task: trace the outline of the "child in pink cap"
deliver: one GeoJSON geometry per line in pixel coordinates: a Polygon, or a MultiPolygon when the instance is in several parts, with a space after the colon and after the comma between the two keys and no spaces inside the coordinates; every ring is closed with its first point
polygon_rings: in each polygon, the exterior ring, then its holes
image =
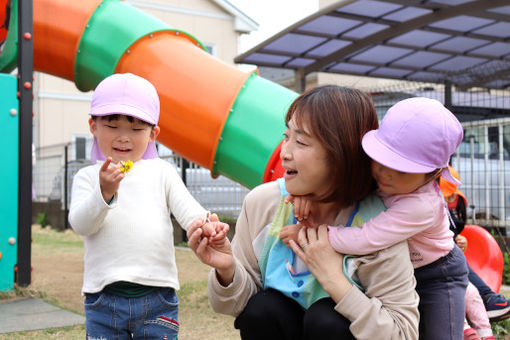
{"type": "MultiPolygon", "coordinates": [[[[92,157],[96,164],[81,169],[74,177],[69,215],[70,224],[77,233],[83,236],[85,249],[83,293],[87,335],[87,339],[139,339],[154,338],[176,339],[179,331],[177,290],[179,289],[171,215],[186,229],[194,223],[205,223],[206,212],[188,191],[172,165],[158,158],[154,142],[160,131],[157,125],[160,108],[159,98],[155,88],[150,82],[136,75],[127,73],[110,75],[98,85],[92,97],[89,125],[94,138],[92,157]]],[[[208,236],[224,238],[229,226],[221,223],[214,214],[211,219],[215,221],[207,225],[208,236]]]]}
{"type": "MultiPolygon", "coordinates": [[[[372,175],[378,186],[377,194],[382,198],[387,210],[363,224],[361,228],[341,226],[329,226],[329,240],[334,249],[343,254],[362,255],[383,249],[407,239],[417,282],[416,290],[420,296],[420,339],[462,339],[465,313],[465,296],[468,272],[465,258],[461,250],[456,246],[451,232],[448,211],[437,182],[440,176],[458,184],[448,171],[448,161],[463,139],[463,129],[456,117],[438,101],[426,98],[410,98],[399,102],[390,108],[381,122],[379,129],[370,131],[363,136],[362,143],[363,149],[372,159],[372,175]]],[[[300,220],[309,217],[308,225],[313,225],[313,215],[307,217],[310,200],[296,197],[294,201],[296,217],[300,220]]],[[[295,239],[298,228],[289,225],[281,232],[282,239],[295,239]]]]}

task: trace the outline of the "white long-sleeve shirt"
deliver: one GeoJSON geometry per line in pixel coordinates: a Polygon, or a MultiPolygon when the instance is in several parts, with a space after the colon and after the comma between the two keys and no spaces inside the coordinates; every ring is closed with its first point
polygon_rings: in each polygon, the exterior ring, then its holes
{"type": "Polygon", "coordinates": [[[84,278],[82,293],[94,293],[100,291],[107,285],[120,280],[150,286],[179,288],[177,269],[176,265],[172,223],[170,217],[171,212],[182,227],[187,228],[196,217],[205,217],[206,212],[188,191],[172,165],[160,159],[138,160],[121,182],[118,191],[110,205],[102,197],[99,181],[99,172],[102,162],[81,169],[74,178],[69,215],[70,224],[77,233],[83,236],[85,252],[84,261],[84,278]]]}

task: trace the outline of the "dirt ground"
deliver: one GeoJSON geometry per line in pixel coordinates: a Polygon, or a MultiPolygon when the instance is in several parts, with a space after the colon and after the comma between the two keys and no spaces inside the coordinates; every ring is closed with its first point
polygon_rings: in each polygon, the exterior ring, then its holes
{"type": "MultiPolygon", "coordinates": [[[[83,276],[83,258],[84,252],[81,237],[70,230],[60,233],[56,233],[48,228],[42,229],[37,226],[33,226],[33,234],[53,239],[57,237],[62,239],[56,247],[52,242],[37,241],[32,243],[32,282],[28,289],[34,291],[36,295],[62,308],[83,314],[83,298],[80,294],[83,276]]],[[[180,312],[179,312],[181,327],[179,334],[179,339],[217,339],[236,340],[240,339],[238,331],[233,328],[233,317],[218,314],[213,312],[208,304],[207,291],[207,279],[209,268],[200,262],[188,248],[177,248],[176,253],[181,289],[178,293],[180,304],[180,312]]]]}
{"type": "MultiPolygon", "coordinates": [[[[48,228],[44,229],[34,225],[33,232],[35,241],[32,246],[32,283],[28,289],[53,304],[66,309],[83,314],[83,298],[80,293],[83,275],[83,257],[84,253],[81,238],[70,230],[58,234],[48,228]],[[59,239],[56,245],[54,239],[59,239]]],[[[180,301],[180,316],[181,330],[179,334],[179,339],[211,339],[236,340],[240,339],[238,331],[233,328],[233,318],[214,313],[208,304],[207,291],[207,276],[210,269],[201,263],[189,249],[183,248],[177,248],[176,253],[181,289],[178,293],[180,301]]],[[[501,291],[505,296],[510,297],[509,287],[503,286],[501,291]]],[[[510,336],[501,334],[498,339],[510,340],[510,336]]],[[[37,336],[29,339],[40,339],[37,336]]],[[[51,339],[60,339],[60,337],[55,337],[51,339]]]]}
{"type": "MultiPolygon", "coordinates": [[[[47,296],[56,299],[61,307],[75,311],[83,311],[83,299],[80,294],[83,277],[83,249],[74,252],[64,251],[57,251],[49,253],[40,252],[37,246],[33,247],[32,264],[32,282],[31,287],[35,290],[44,292],[47,296]]],[[[179,279],[181,283],[206,280],[209,270],[206,266],[199,262],[191,251],[186,249],[177,249],[176,256],[179,269],[179,279]]]]}

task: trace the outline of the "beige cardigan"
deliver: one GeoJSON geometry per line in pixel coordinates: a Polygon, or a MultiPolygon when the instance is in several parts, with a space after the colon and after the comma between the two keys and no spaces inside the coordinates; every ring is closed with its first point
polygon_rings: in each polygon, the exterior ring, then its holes
{"type": "MultiPolygon", "coordinates": [[[[362,284],[367,289],[365,294],[353,286],[344,298],[335,306],[335,310],[351,321],[350,330],[357,339],[418,339],[418,329],[419,319],[418,306],[419,298],[414,288],[416,284],[410,259],[407,242],[402,242],[384,250],[357,258],[358,276],[362,284]]],[[[209,276],[209,299],[212,307],[216,312],[236,316],[240,314],[250,298],[262,288],[261,276],[257,258],[253,246],[253,242],[257,236],[272,220],[277,210],[281,195],[277,182],[271,182],[256,187],[246,197],[236,227],[236,232],[232,245],[236,265],[233,283],[224,288],[218,281],[213,268],[209,276]]]]}

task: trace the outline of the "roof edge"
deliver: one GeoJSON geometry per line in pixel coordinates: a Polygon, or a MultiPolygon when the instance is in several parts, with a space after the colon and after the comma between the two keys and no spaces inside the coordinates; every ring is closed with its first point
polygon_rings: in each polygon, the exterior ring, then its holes
{"type": "Polygon", "coordinates": [[[211,0],[215,3],[222,8],[235,17],[234,26],[235,30],[241,33],[249,33],[258,29],[259,25],[255,20],[250,17],[227,0],[211,0]]]}
{"type": "Polygon", "coordinates": [[[247,56],[255,51],[262,46],[270,43],[276,40],[282,36],[298,27],[303,23],[310,21],[326,13],[328,13],[337,8],[341,5],[344,6],[348,4],[357,1],[355,0],[341,0],[331,4],[300,20],[276,34],[258,44],[247,51],[239,55],[234,58],[234,62],[238,63],[247,56]]]}

